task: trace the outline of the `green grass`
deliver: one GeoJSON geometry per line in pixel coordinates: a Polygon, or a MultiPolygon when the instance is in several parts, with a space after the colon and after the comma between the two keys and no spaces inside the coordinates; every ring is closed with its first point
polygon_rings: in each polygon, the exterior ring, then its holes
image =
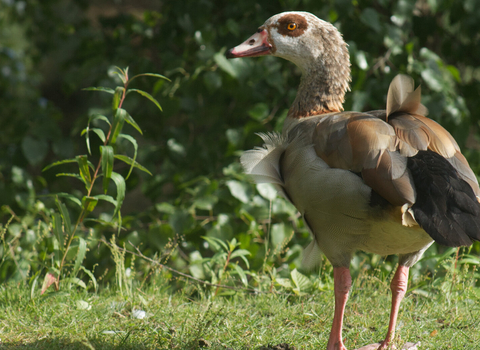
{"type": "MultiPolygon", "coordinates": [[[[310,295],[296,296],[285,294],[270,294],[250,295],[241,293],[228,297],[206,298],[209,293],[190,285],[183,292],[167,293],[164,288],[151,286],[142,290],[133,290],[131,297],[122,297],[119,293],[107,288],[96,294],[70,290],[39,296],[31,300],[29,287],[9,284],[0,286],[0,349],[200,349],[199,344],[207,345],[209,349],[258,349],[269,344],[289,343],[299,349],[325,349],[333,314],[333,290],[317,291],[310,295]],[[146,318],[134,318],[134,311],[139,309],[146,311],[146,318]],[[187,297],[187,291],[197,297],[187,297]]],[[[399,320],[399,344],[405,341],[421,342],[421,349],[480,349],[480,294],[478,288],[474,288],[474,275],[465,271],[456,276],[457,281],[452,288],[451,278],[443,278],[428,282],[422,289],[416,288],[408,293],[402,304],[399,320]]],[[[386,332],[390,307],[389,280],[382,280],[362,273],[354,282],[346,312],[344,335],[346,347],[352,349],[381,340],[386,332]]]]}

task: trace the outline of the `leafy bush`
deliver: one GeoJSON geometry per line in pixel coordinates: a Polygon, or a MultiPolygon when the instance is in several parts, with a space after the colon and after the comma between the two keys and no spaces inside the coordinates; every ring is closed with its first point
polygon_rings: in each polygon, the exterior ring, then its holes
{"type": "MultiPolygon", "coordinates": [[[[270,186],[254,186],[242,172],[237,159],[242,151],[261,144],[256,132],[279,130],[295,95],[300,72],[289,63],[274,57],[227,61],[224,57],[225,50],[243,41],[271,15],[286,10],[306,10],[334,23],[341,31],[349,44],[352,61],[352,91],[347,96],[346,110],[366,110],[384,107],[388,84],[398,72],[406,72],[422,85],[423,99],[432,117],[447,127],[458,141],[476,173],[480,170],[480,156],[477,133],[480,85],[478,62],[480,14],[479,4],[473,0],[453,3],[445,0],[388,2],[382,1],[288,1],[277,3],[248,0],[234,3],[218,0],[149,3],[124,0],[115,5],[103,1],[71,0],[19,1],[0,1],[1,75],[0,83],[2,135],[0,142],[0,203],[3,207],[0,280],[26,281],[44,268],[56,265],[54,241],[62,241],[51,232],[52,214],[59,234],[60,220],[54,213],[59,209],[79,218],[97,203],[77,238],[78,246],[60,251],[72,265],[86,241],[85,258],[81,266],[100,282],[116,281],[113,262],[109,246],[97,242],[109,242],[115,234],[117,247],[135,252],[134,246],[154,262],[126,253],[123,268],[133,267],[137,281],[173,277],[172,272],[156,273],[162,263],[203,279],[244,286],[243,271],[251,286],[268,290],[273,285],[303,292],[298,272],[301,248],[310,240],[308,233],[293,207],[275,196],[270,186]],[[102,86],[115,91],[115,83],[105,77],[107,71],[118,79],[111,67],[111,63],[137,71],[164,72],[172,81],[158,80],[151,88],[146,77],[136,79],[137,89],[152,91],[151,97],[161,100],[164,113],[160,119],[155,104],[145,104],[141,94],[131,94],[122,109],[135,111],[135,119],[144,135],[135,142],[119,136],[111,145],[95,137],[108,134],[101,119],[92,119],[83,136],[92,136],[89,144],[80,136],[90,116],[110,112],[98,106],[111,104],[108,94],[92,94],[81,90],[86,86],[102,86]],[[85,196],[88,166],[87,157],[73,158],[77,154],[88,154],[101,146],[109,160],[113,151],[131,155],[154,175],[133,171],[125,182],[125,199],[108,186],[110,197],[85,196]],[[44,166],[60,159],[74,159],[85,179],[57,178],[52,170],[41,172],[44,166]],[[231,243],[247,257],[247,263],[240,257],[225,266],[225,251],[217,240],[231,243]],[[54,193],[66,193],[74,202],[60,198],[58,206],[49,196],[54,193]],[[122,202],[122,210],[112,211],[111,204],[122,202]],[[118,224],[121,212],[121,226],[104,226],[113,219],[118,224]]],[[[435,245],[413,271],[434,271],[450,251],[435,245]]],[[[360,253],[352,263],[355,273],[379,263],[383,258],[360,253]]],[[[106,173],[116,172],[126,179],[133,162],[123,165],[116,161],[114,170],[105,163],[106,173]]],[[[395,259],[387,258],[381,269],[387,275],[394,266],[395,259]]],[[[319,289],[328,278],[315,282],[316,271],[309,277],[319,289]]],[[[475,256],[480,252],[480,244],[476,243],[469,253],[475,256]]],[[[126,123],[123,130],[134,135],[137,131],[126,123]]],[[[325,264],[320,270],[328,272],[329,266],[325,264]]]]}

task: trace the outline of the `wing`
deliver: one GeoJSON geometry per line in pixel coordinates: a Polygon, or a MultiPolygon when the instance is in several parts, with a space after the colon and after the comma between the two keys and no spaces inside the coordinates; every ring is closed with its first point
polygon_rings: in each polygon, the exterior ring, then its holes
{"type": "Polygon", "coordinates": [[[393,205],[400,206],[407,204],[412,207],[416,199],[416,191],[412,176],[407,166],[408,158],[415,156],[419,151],[433,151],[449,161],[463,180],[469,184],[476,195],[480,197],[480,190],[475,176],[452,136],[436,122],[424,116],[428,110],[420,103],[420,88],[414,90],[413,79],[400,75],[395,78],[390,86],[387,98],[387,110],[364,113],[349,112],[319,117],[313,135],[313,141],[316,153],[331,167],[345,169],[361,174],[365,183],[393,205]]]}

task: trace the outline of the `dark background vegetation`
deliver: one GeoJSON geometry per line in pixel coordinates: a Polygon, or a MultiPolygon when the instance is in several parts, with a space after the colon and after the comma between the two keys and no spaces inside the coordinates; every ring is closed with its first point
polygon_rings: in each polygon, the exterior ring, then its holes
{"type": "MultiPolygon", "coordinates": [[[[210,272],[193,263],[214,254],[202,236],[215,237],[225,241],[236,237],[242,249],[250,251],[251,272],[263,267],[267,250],[267,264],[286,274],[299,265],[300,248],[308,242],[308,234],[291,207],[279,198],[270,206],[271,193],[266,186],[257,190],[242,173],[238,160],[241,152],[261,143],[255,132],[278,130],[295,95],[301,73],[291,64],[275,57],[226,61],[223,52],[248,38],[270,15],[289,10],[309,11],[337,26],[348,43],[352,61],[352,85],[344,110],[364,110],[384,108],[388,84],[397,73],[408,73],[422,86],[423,101],[430,111],[429,116],[442,124],[453,134],[476,173],[480,171],[479,115],[480,104],[480,3],[476,0],[403,0],[399,1],[313,0],[244,1],[198,0],[167,1],[127,0],[108,1],[100,0],[0,0],[0,218],[5,242],[1,250],[0,281],[25,281],[37,271],[46,271],[52,251],[51,233],[41,233],[39,221],[50,225],[54,204],[49,194],[60,192],[71,193],[81,198],[83,187],[76,179],[56,177],[56,170],[41,171],[49,163],[87,153],[85,139],[79,135],[91,114],[100,111],[109,114],[110,95],[81,90],[90,86],[115,87],[118,83],[110,73],[112,66],[129,67],[132,74],[151,72],[166,75],[172,82],[147,78],[137,79],[135,86],[151,93],[163,106],[163,113],[140,96],[129,96],[124,106],[143,129],[143,137],[131,129],[139,144],[138,161],[152,172],[153,177],[135,170],[127,182],[127,194],[122,211],[124,228],[116,241],[137,245],[148,256],[167,254],[171,265],[203,279],[211,279],[210,272]]],[[[89,241],[89,250],[84,265],[91,270],[96,263],[95,276],[112,277],[114,264],[107,247],[97,240],[117,233],[115,229],[95,221],[86,221],[80,232],[89,241]]],[[[96,208],[89,218],[110,221],[113,210],[107,203],[96,208]]],[[[360,254],[363,263],[374,264],[379,258],[360,254]]],[[[136,260],[137,268],[147,274],[149,270],[148,263],[136,260]]],[[[118,164],[115,171],[125,175],[129,167],[118,164]]],[[[98,155],[98,142],[92,145],[94,160],[98,155]]],[[[434,245],[429,254],[435,254],[443,249],[434,245]]],[[[418,269],[429,268],[428,261],[419,265],[418,269]]],[[[477,243],[472,252],[478,254],[480,247],[477,243]]],[[[67,202],[73,216],[77,210],[67,202]]],[[[73,171],[66,165],[61,171],[73,171]]]]}

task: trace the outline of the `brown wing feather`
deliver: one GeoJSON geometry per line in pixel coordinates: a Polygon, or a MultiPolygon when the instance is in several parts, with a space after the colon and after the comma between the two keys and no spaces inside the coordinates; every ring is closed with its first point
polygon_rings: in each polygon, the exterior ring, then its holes
{"type": "Polygon", "coordinates": [[[397,206],[401,206],[406,203],[411,205],[415,202],[416,194],[412,179],[410,173],[407,168],[407,159],[396,152],[385,151],[381,155],[377,167],[369,169],[366,168],[362,170],[362,176],[366,184],[368,185],[392,204],[397,206]]]}
{"type": "Polygon", "coordinates": [[[353,113],[342,113],[341,117],[337,116],[330,116],[321,118],[316,126],[313,138],[314,145],[317,155],[323,159],[330,167],[339,168],[361,173],[365,183],[391,203],[395,205],[412,204],[415,200],[415,190],[409,173],[406,167],[406,158],[398,152],[398,138],[393,127],[378,117],[367,114],[353,113]]]}
{"type": "Polygon", "coordinates": [[[480,197],[480,189],[475,176],[452,136],[436,122],[424,116],[427,111],[420,101],[421,97],[420,88],[414,89],[413,78],[399,75],[395,78],[390,86],[387,98],[387,110],[368,113],[347,112],[318,117],[313,135],[313,142],[316,153],[331,167],[361,172],[364,182],[392,204],[400,206],[406,203],[410,206],[415,203],[416,192],[410,172],[407,168],[407,159],[414,156],[420,151],[431,150],[447,159],[458,172],[461,177],[471,186],[476,195],[480,197]]]}

